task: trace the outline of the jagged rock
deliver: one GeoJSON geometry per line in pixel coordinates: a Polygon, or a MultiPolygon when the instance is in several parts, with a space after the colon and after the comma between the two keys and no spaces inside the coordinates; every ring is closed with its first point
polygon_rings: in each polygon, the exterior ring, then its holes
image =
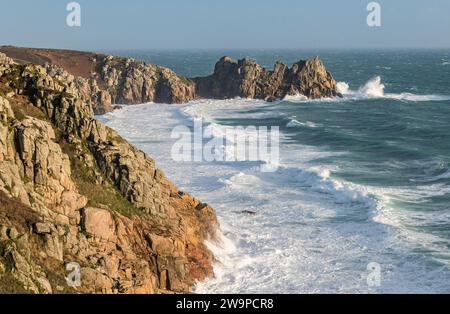
{"type": "Polygon", "coordinates": [[[180,241],[176,240],[166,237],[159,236],[154,234],[147,235],[147,239],[152,250],[155,251],[160,252],[161,255],[167,255],[176,257],[180,255],[184,255],[184,244],[180,241]]]}
{"type": "Polygon", "coordinates": [[[175,73],[168,69],[134,60],[110,56],[106,56],[97,60],[99,63],[98,68],[100,69],[98,74],[102,81],[106,83],[107,87],[111,94],[114,103],[129,104],[142,103],[154,101],[156,102],[175,103],[186,102],[195,98],[195,84],[191,81],[175,74],[175,73]]]}
{"type": "MultiPolygon", "coordinates": [[[[6,231],[0,238],[2,250],[0,257],[0,265],[3,265],[2,259],[8,261],[8,269],[3,270],[3,276],[7,272],[10,274],[27,290],[34,293],[52,293],[52,288],[46,277],[46,275],[38,265],[31,259],[31,248],[27,234],[19,234],[15,228],[8,228],[4,226],[0,226],[0,229],[6,229],[6,231]]],[[[7,268],[4,265],[3,268],[7,268]]],[[[0,270],[0,276],[2,273],[0,270]]]]}
{"type": "Polygon", "coordinates": [[[24,177],[35,184],[36,198],[41,200],[46,207],[53,208],[57,213],[69,214],[76,210],[85,206],[88,200],[78,193],[71,178],[71,173],[70,162],[68,156],[62,152],[61,148],[55,141],[55,133],[50,123],[34,118],[28,118],[15,125],[15,139],[17,152],[23,165],[24,177]]]}
{"type": "MultiPolygon", "coordinates": [[[[95,120],[91,102],[80,92],[71,76],[57,69],[31,64],[13,64],[0,78],[0,88],[16,90],[15,95],[7,100],[0,96],[0,240],[14,243],[0,258],[0,264],[5,265],[4,258],[13,259],[14,278],[27,290],[36,293],[58,291],[65,284],[66,264],[76,262],[82,264],[82,285],[77,291],[88,293],[135,293],[190,292],[197,280],[202,280],[213,275],[211,253],[204,244],[204,240],[214,238],[217,226],[214,210],[208,206],[199,206],[200,202],[187,194],[180,194],[178,190],[156,166],[154,161],[120,137],[117,133],[95,120]],[[96,205],[86,207],[88,201],[96,205]],[[96,193],[105,193],[102,199],[96,193]]],[[[168,77],[166,85],[175,92],[176,78],[168,77]]],[[[129,67],[135,61],[129,60],[129,67]]]]}
{"type": "Polygon", "coordinates": [[[281,63],[277,63],[272,71],[267,70],[263,68],[253,60],[247,59],[243,59],[236,62],[229,57],[223,57],[217,62],[214,72],[211,76],[196,78],[194,80],[197,85],[197,95],[204,98],[213,98],[224,99],[238,97],[268,100],[282,99],[287,95],[301,94],[310,98],[337,97],[336,86],[336,82],[328,71],[327,72],[321,60],[317,58],[305,61],[301,61],[293,65],[290,69],[285,65],[281,63]]]}
{"type": "Polygon", "coordinates": [[[79,93],[86,102],[94,108],[97,114],[103,114],[112,110],[112,101],[111,94],[107,91],[102,89],[98,86],[98,82],[94,78],[89,78],[75,77],[63,69],[53,64],[46,63],[45,66],[47,72],[50,76],[55,78],[66,82],[68,86],[68,90],[71,90],[72,94],[75,91],[79,93]]]}
{"type": "Polygon", "coordinates": [[[38,223],[34,224],[34,232],[37,234],[43,235],[46,234],[51,234],[52,232],[51,225],[48,223],[38,223]]]}
{"type": "Polygon", "coordinates": [[[95,293],[112,294],[113,290],[114,282],[111,278],[104,274],[91,268],[81,268],[81,280],[83,286],[88,286],[95,293]]]}
{"type": "Polygon", "coordinates": [[[0,96],[0,122],[5,123],[9,122],[7,121],[8,117],[13,117],[14,115],[8,100],[0,96]]]}
{"type": "Polygon", "coordinates": [[[45,234],[44,237],[44,246],[46,255],[53,258],[58,261],[64,261],[64,244],[62,240],[58,234],[45,234]]]}
{"type": "Polygon", "coordinates": [[[213,74],[209,76],[190,79],[179,75],[166,68],[126,58],[74,51],[9,47],[0,47],[0,51],[6,52],[11,56],[16,56],[19,60],[32,62],[38,60],[44,65],[51,76],[69,83],[66,88],[68,93],[72,93],[76,90],[86,103],[90,104],[96,114],[103,114],[114,109],[112,104],[135,104],[148,102],[165,103],[183,103],[199,98],[205,98],[224,99],[238,97],[262,99],[269,101],[283,98],[287,95],[301,94],[311,99],[340,96],[336,89],[336,82],[318,57],[309,60],[297,62],[290,68],[279,62],[275,64],[274,69],[270,71],[262,67],[253,60],[245,59],[235,62],[229,57],[224,57],[217,62],[213,74]]]}
{"type": "Polygon", "coordinates": [[[21,163],[17,163],[14,142],[14,132],[8,122],[14,120],[15,116],[8,100],[5,99],[0,96],[0,166],[0,191],[7,192],[13,196],[19,198],[25,205],[30,205],[29,197],[25,187],[26,183],[22,177],[21,172],[23,172],[21,163]]]}
{"type": "Polygon", "coordinates": [[[0,52],[0,76],[1,76],[8,70],[10,65],[14,63],[13,61],[14,60],[10,58],[5,54],[0,52]]]}

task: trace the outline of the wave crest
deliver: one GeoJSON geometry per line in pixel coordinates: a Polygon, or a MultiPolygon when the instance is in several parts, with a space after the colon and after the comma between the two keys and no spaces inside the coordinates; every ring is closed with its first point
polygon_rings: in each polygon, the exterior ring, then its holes
{"type": "Polygon", "coordinates": [[[364,86],[360,87],[358,93],[371,97],[377,97],[381,98],[385,96],[385,85],[381,83],[381,78],[380,76],[376,76],[367,82],[364,86]]]}
{"type": "Polygon", "coordinates": [[[381,76],[375,76],[363,85],[356,91],[350,89],[349,84],[345,82],[337,82],[337,90],[344,96],[344,100],[376,99],[390,99],[402,101],[420,102],[435,101],[443,101],[450,100],[450,96],[446,95],[420,95],[406,92],[402,93],[385,93],[386,86],[382,82],[381,76]]]}
{"type": "Polygon", "coordinates": [[[288,95],[282,100],[294,103],[307,103],[311,102],[315,103],[320,102],[339,102],[353,100],[376,99],[389,99],[401,101],[416,102],[441,101],[446,101],[450,100],[450,95],[421,95],[407,92],[399,93],[385,93],[386,86],[382,82],[382,78],[379,76],[375,76],[357,89],[359,90],[352,90],[347,82],[337,82],[336,87],[336,91],[341,94],[344,98],[334,98],[310,99],[305,96],[300,94],[294,95],[288,95]]]}

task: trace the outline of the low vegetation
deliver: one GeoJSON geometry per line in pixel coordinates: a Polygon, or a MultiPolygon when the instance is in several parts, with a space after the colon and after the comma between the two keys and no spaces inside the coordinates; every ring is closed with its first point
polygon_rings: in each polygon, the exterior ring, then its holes
{"type": "MultiPolygon", "coordinates": [[[[75,183],[80,193],[88,198],[88,206],[93,207],[101,207],[106,205],[111,209],[129,218],[133,217],[135,215],[143,215],[142,211],[138,209],[115,189],[112,183],[102,175],[99,168],[98,170],[94,164],[94,170],[86,165],[84,161],[80,159],[79,154],[77,154],[72,144],[68,143],[64,138],[60,138],[59,143],[62,148],[63,152],[69,156],[71,163],[72,175],[72,179],[75,183]]],[[[87,148],[83,148],[85,155],[91,155],[87,148]]]]}

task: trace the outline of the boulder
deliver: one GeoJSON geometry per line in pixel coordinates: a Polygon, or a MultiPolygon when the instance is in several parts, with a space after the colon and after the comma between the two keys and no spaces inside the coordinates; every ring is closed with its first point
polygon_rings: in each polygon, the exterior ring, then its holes
{"type": "Polygon", "coordinates": [[[81,214],[82,226],[85,231],[89,234],[97,238],[105,240],[111,241],[115,239],[115,223],[109,211],[104,209],[88,207],[81,210],[81,214]]]}
{"type": "Polygon", "coordinates": [[[96,270],[91,268],[85,267],[81,269],[81,286],[88,289],[94,293],[98,293],[111,294],[113,291],[113,287],[114,283],[112,279],[107,276],[107,275],[96,270]]]}
{"type": "Polygon", "coordinates": [[[42,235],[45,234],[51,234],[52,232],[51,225],[48,223],[35,223],[33,227],[35,233],[38,234],[42,235]]]}

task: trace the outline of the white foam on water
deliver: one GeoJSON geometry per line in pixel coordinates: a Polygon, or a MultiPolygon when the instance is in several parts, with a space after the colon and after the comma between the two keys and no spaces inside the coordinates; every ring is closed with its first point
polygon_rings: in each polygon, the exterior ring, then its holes
{"type": "Polygon", "coordinates": [[[285,127],[290,128],[302,127],[315,128],[319,126],[315,123],[310,121],[302,122],[299,121],[295,119],[293,119],[285,125],[287,126],[285,127]]]}
{"type": "MultiPolygon", "coordinates": [[[[217,121],[222,118],[267,117],[278,115],[265,102],[242,99],[192,102],[182,107],[157,104],[150,104],[127,107],[101,117],[106,123],[157,160],[158,164],[180,188],[211,204],[217,212],[223,235],[219,243],[206,243],[218,260],[215,266],[215,278],[197,284],[197,292],[206,293],[293,293],[442,292],[450,292],[448,269],[437,269],[424,257],[411,252],[420,248],[417,239],[425,245],[437,243],[439,239],[403,231],[404,218],[386,204],[397,195],[407,195],[408,189],[392,190],[361,186],[335,179],[333,173],[339,170],[327,165],[318,166],[310,161],[327,156],[342,154],[342,152],[330,152],[282,140],[281,163],[275,173],[264,173],[259,171],[257,165],[265,162],[189,162],[183,163],[173,161],[170,156],[171,147],[175,140],[170,138],[171,129],[178,124],[191,125],[194,118],[204,118],[212,125],[217,136],[222,135],[223,127],[217,121]],[[383,277],[382,287],[377,288],[368,287],[366,280],[368,274],[366,267],[369,262],[376,262],[382,265],[383,277]]],[[[431,190],[414,195],[415,199],[433,194],[431,190]]]]}
{"type": "MultiPolygon", "coordinates": [[[[400,101],[415,102],[442,101],[450,100],[450,95],[423,95],[406,92],[398,93],[386,93],[386,87],[382,82],[381,76],[375,76],[367,81],[364,85],[360,86],[357,90],[352,90],[347,82],[337,82],[336,87],[336,91],[344,97],[310,99],[303,94],[287,95],[280,101],[285,101],[295,103],[311,103],[344,102],[355,100],[378,99],[391,99],[400,101]]],[[[259,100],[240,98],[226,100],[201,100],[190,103],[190,106],[184,109],[185,113],[193,117],[201,117],[213,121],[214,114],[227,109],[234,104],[238,103],[242,110],[253,108],[263,108],[271,105],[263,100],[259,100]],[[207,112],[203,109],[207,106],[211,107],[207,112]]],[[[275,113],[268,111],[259,113],[262,118],[276,117],[275,113]]]]}
{"type": "MultiPolygon", "coordinates": [[[[204,119],[210,122],[214,122],[215,117],[221,117],[221,113],[238,108],[242,111],[253,109],[264,108],[272,105],[271,104],[261,100],[248,99],[242,98],[233,98],[235,99],[219,100],[209,100],[207,99],[191,102],[186,106],[182,108],[182,112],[185,113],[187,118],[199,118],[204,119]]],[[[277,114],[269,111],[262,111],[254,117],[264,118],[277,117],[277,114]]]]}
{"type": "Polygon", "coordinates": [[[407,92],[399,93],[385,93],[386,86],[382,82],[382,78],[379,76],[375,76],[357,89],[358,90],[352,90],[347,82],[337,82],[336,89],[343,97],[315,99],[309,99],[305,96],[300,94],[296,95],[288,95],[282,100],[294,103],[310,103],[333,102],[345,102],[354,100],[377,99],[391,99],[400,101],[417,102],[440,101],[445,101],[450,100],[450,95],[421,95],[407,92]]]}
{"type": "Polygon", "coordinates": [[[286,101],[294,103],[314,103],[331,102],[340,101],[343,99],[337,98],[326,98],[314,99],[310,99],[304,95],[300,94],[297,94],[293,95],[286,95],[283,99],[283,101],[286,101]]]}
{"type": "Polygon", "coordinates": [[[308,101],[309,99],[305,95],[299,94],[295,94],[297,95],[286,95],[284,98],[285,101],[295,102],[299,102],[308,101]]]}
{"type": "Polygon", "coordinates": [[[359,92],[360,94],[370,96],[368,97],[373,97],[380,98],[385,96],[384,90],[386,86],[381,83],[381,78],[380,76],[376,76],[367,82],[364,86],[360,87],[359,92]]]}
{"type": "Polygon", "coordinates": [[[382,82],[381,76],[376,76],[367,82],[356,91],[350,89],[350,87],[347,83],[343,82],[338,82],[337,85],[338,91],[344,96],[344,100],[378,99],[377,98],[398,100],[401,101],[422,102],[433,101],[443,101],[450,100],[450,95],[421,95],[410,93],[385,93],[386,86],[382,82]]]}
{"type": "Polygon", "coordinates": [[[336,86],[337,92],[342,94],[346,94],[348,93],[350,88],[349,86],[350,85],[345,82],[337,82],[336,86]]]}

